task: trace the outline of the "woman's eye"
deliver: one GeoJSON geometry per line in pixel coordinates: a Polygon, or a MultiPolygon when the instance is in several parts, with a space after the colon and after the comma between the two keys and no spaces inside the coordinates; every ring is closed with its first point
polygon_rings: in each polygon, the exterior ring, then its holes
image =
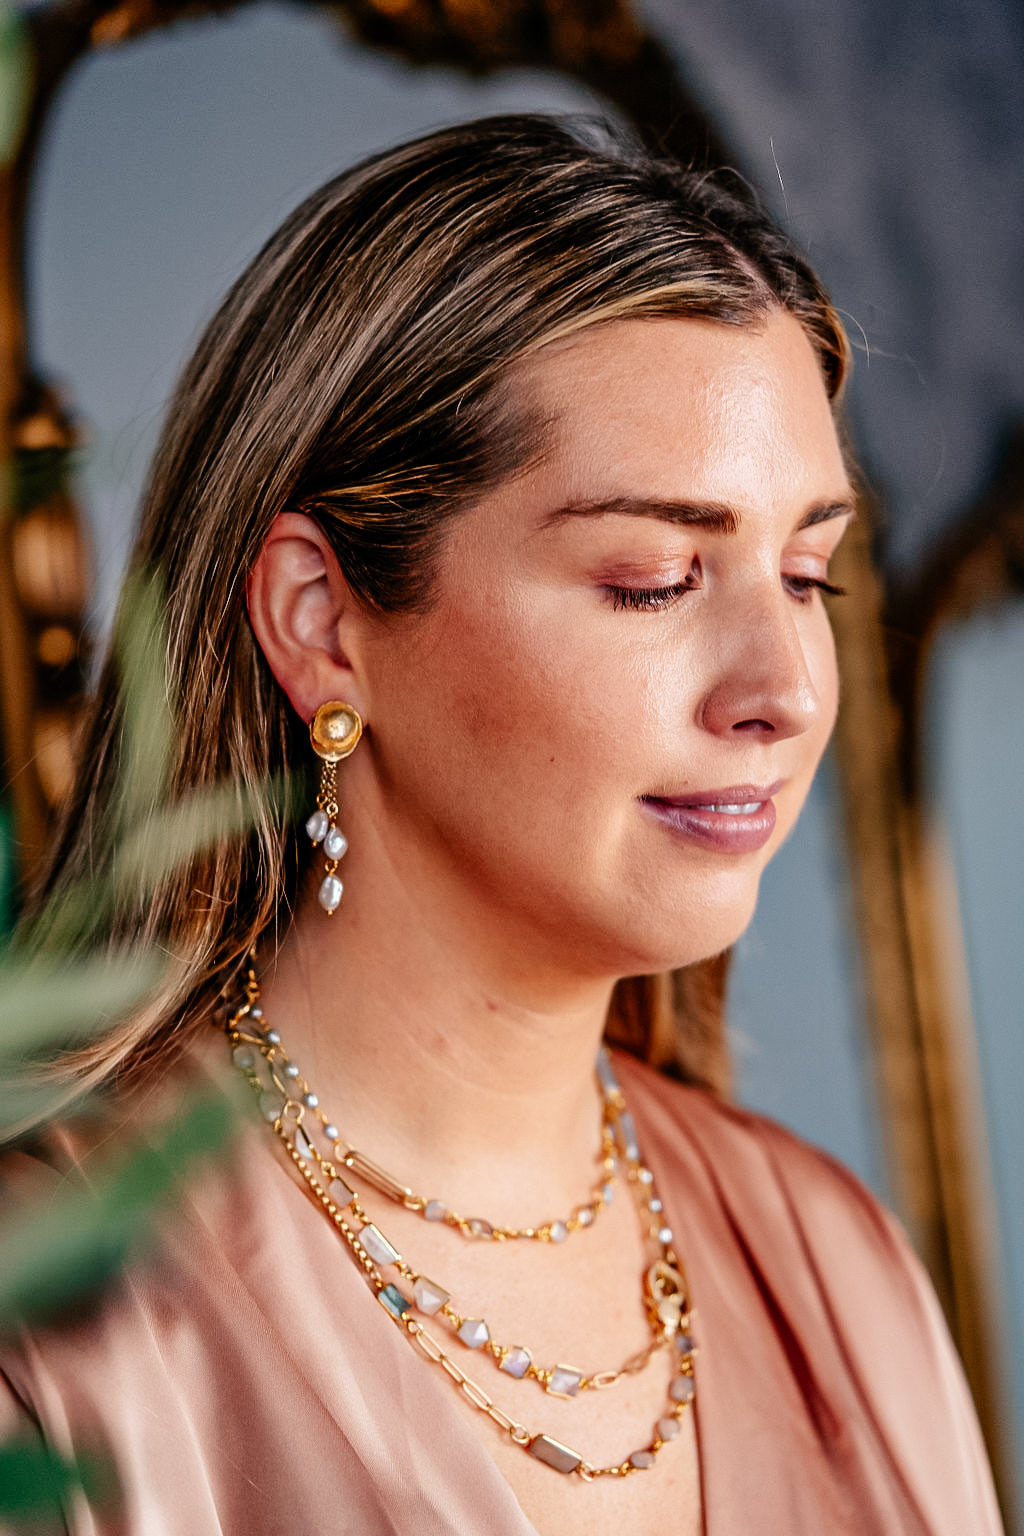
{"type": "Polygon", "coordinates": [[[608,585],[603,589],[611,599],[613,609],[631,609],[635,611],[654,611],[668,606],[686,592],[700,587],[700,568],[696,560],[686,576],[680,581],[661,587],[635,587],[608,585]]]}
{"type": "Polygon", "coordinates": [[[784,586],[796,600],[805,603],[811,600],[816,590],[831,596],[838,597],[846,595],[846,589],[821,578],[797,575],[783,576],[784,586]]]}

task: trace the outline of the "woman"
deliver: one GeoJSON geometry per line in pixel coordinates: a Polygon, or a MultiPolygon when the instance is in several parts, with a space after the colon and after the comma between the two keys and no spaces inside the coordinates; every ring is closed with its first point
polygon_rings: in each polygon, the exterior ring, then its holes
{"type": "MultiPolygon", "coordinates": [[[[211,324],[173,404],[149,490],[134,566],[166,591],[168,695],[178,704],[170,796],[228,780],[259,818],[120,906],[107,937],[160,943],[174,967],[149,1009],[65,1065],[69,1082],[113,1082],[146,1114],[158,1072],[222,1072],[229,1053],[261,1106],[232,1163],[195,1182],[160,1246],[86,1323],[38,1332],[6,1361],[12,1411],[62,1447],[106,1446],[120,1475],[120,1505],[69,1514],[69,1529],[144,1532],[711,1532],[994,1532],[999,1524],[969,1402],[931,1293],[893,1224],[849,1176],[784,1132],[721,1102],[725,1055],[709,1023],[717,957],[749,922],[762,868],[794,823],[833,725],[838,684],[823,591],[854,500],[832,413],[848,362],[842,327],[812,273],[758,209],[729,189],[542,118],[502,118],[443,132],[368,162],[312,196],[259,255],[211,324]],[[301,814],[287,822],[258,788],[280,773],[309,786],[301,814]],[[642,1056],[675,1062],[686,1086],[599,1048],[604,1031],[642,1056]]],[[[125,708],[113,665],[103,677],[49,892],[103,862],[111,839],[125,708]]]]}

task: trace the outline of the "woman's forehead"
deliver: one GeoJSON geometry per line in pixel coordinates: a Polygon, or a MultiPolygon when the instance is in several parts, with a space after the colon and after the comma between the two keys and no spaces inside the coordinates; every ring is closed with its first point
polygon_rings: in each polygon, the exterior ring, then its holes
{"type": "Polygon", "coordinates": [[[688,318],[627,319],[589,328],[516,364],[516,393],[522,405],[537,412],[548,424],[544,464],[549,472],[562,475],[572,485],[571,501],[728,499],[730,486],[749,490],[751,477],[805,482],[807,503],[853,501],[818,358],[799,321],[778,309],[760,327],[746,327],[688,318]]]}

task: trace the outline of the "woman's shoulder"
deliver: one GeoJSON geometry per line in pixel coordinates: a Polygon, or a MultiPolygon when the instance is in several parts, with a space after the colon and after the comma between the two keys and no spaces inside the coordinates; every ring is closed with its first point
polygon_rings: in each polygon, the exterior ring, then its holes
{"type": "Polygon", "coordinates": [[[866,1457],[874,1484],[911,1493],[908,1529],[1000,1531],[987,1463],[966,1383],[934,1290],[900,1223],[848,1168],[773,1120],[671,1080],[638,1062],[616,1058],[623,1086],[683,1252],[709,1346],[707,1371],[718,1378],[728,1351],[740,1350],[746,1374],[732,1383],[731,1412],[761,1374],[773,1384],[765,1414],[783,1415],[781,1406],[789,1392],[794,1423],[803,1411],[818,1428],[830,1423],[839,1444],[873,1447],[866,1457]],[[712,1342],[721,1352],[712,1365],[712,1342]]]}
{"type": "Polygon", "coordinates": [[[686,1165],[692,1176],[695,1164],[713,1173],[719,1192],[750,1190],[762,1202],[770,1187],[775,1193],[770,1205],[782,1200],[809,1222],[843,1219],[868,1227],[884,1242],[901,1232],[896,1221],[863,1182],[839,1160],[776,1120],[699,1088],[681,1083],[639,1061],[622,1055],[615,1058],[632,1109],[663,1157],[686,1165]]]}
{"type": "Polygon", "coordinates": [[[670,1194],[679,1185],[705,1231],[717,1230],[723,1219],[748,1253],[761,1255],[766,1272],[778,1270],[796,1285],[798,1275],[810,1275],[835,1313],[859,1317],[870,1297],[877,1328],[889,1319],[897,1332],[913,1317],[920,1332],[930,1339],[946,1330],[932,1288],[900,1222],[847,1166],[777,1121],[695,1087],[680,1084],[638,1062],[620,1059],[620,1072],[634,1114],[643,1131],[643,1144],[670,1194]]]}

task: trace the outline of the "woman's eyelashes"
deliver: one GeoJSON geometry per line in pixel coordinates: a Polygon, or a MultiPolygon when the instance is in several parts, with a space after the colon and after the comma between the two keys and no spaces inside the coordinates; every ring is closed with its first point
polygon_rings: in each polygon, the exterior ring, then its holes
{"type": "Polygon", "coordinates": [[[651,588],[607,587],[606,591],[611,598],[613,609],[654,610],[665,607],[686,592],[693,589],[694,584],[688,579],[667,587],[651,588]]]}
{"type": "Polygon", "coordinates": [[[802,575],[783,575],[783,582],[790,594],[798,601],[806,603],[811,601],[816,590],[830,596],[839,597],[846,595],[846,589],[821,578],[802,575]]]}
{"type": "Polygon", "coordinates": [[[637,587],[610,583],[605,584],[604,591],[611,600],[613,609],[631,609],[637,611],[651,611],[666,607],[687,592],[700,588],[702,573],[699,561],[695,557],[685,577],[673,583],[662,586],[637,587]]]}
{"type": "MultiPolygon", "coordinates": [[[[667,607],[687,593],[702,587],[702,573],[699,561],[695,560],[685,578],[662,586],[633,586],[609,582],[603,585],[603,590],[615,610],[626,609],[637,611],[656,611],[667,607]]],[[[781,581],[786,591],[798,602],[809,603],[817,591],[837,598],[846,594],[846,589],[820,577],[802,574],[784,574],[781,581]]]]}

